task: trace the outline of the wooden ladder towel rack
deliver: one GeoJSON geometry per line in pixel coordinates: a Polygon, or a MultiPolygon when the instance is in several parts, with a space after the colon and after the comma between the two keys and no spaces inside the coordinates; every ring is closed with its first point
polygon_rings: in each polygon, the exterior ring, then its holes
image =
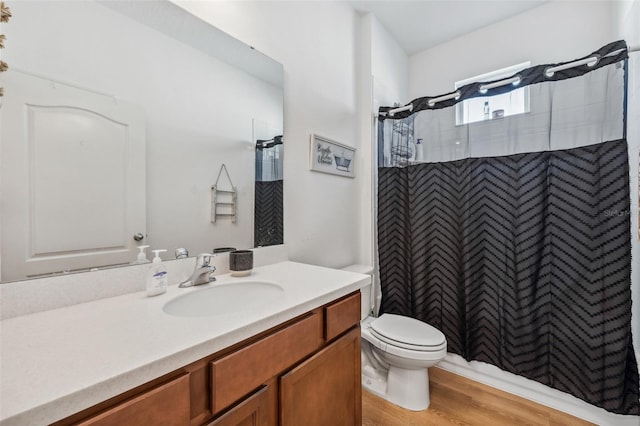
{"type": "Polygon", "coordinates": [[[212,187],[212,207],[211,222],[214,223],[221,218],[230,218],[232,223],[236,223],[237,217],[237,193],[236,188],[233,184],[225,164],[222,164],[215,183],[212,187]],[[231,190],[223,190],[219,188],[219,182],[223,169],[230,184],[231,190]]]}

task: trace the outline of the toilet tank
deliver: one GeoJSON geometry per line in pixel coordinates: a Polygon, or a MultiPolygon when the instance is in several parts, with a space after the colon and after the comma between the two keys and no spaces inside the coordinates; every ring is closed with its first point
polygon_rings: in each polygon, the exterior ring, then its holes
{"type": "MultiPolygon", "coordinates": [[[[361,289],[361,320],[364,319],[370,315],[373,307],[373,297],[372,290],[374,281],[372,276],[370,285],[361,289]]],[[[364,274],[368,275],[372,275],[373,271],[373,267],[369,265],[354,264],[346,267],[342,268],[342,270],[364,274]]]]}

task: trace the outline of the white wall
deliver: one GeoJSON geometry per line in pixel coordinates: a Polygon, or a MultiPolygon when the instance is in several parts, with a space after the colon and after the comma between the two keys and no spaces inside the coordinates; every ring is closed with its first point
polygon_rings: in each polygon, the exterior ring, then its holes
{"type": "Polygon", "coordinates": [[[325,266],[337,267],[357,262],[359,254],[359,195],[362,164],[356,164],[357,179],[352,179],[309,171],[309,138],[311,133],[316,133],[354,147],[358,149],[358,161],[362,161],[357,112],[357,69],[359,20],[356,12],[348,4],[341,2],[218,1],[214,2],[175,1],[180,5],[215,26],[261,51],[284,65],[285,106],[284,129],[284,239],[289,248],[291,259],[325,266]]]}
{"type": "Polygon", "coordinates": [[[141,106],[146,113],[147,145],[147,230],[152,248],[165,248],[169,250],[164,258],[173,258],[173,250],[178,246],[186,246],[192,254],[227,246],[242,248],[253,247],[253,210],[254,154],[252,138],[252,120],[256,118],[279,126],[283,116],[282,89],[267,83],[96,3],[71,1],[67,2],[16,2],[11,5],[13,17],[3,28],[8,37],[3,58],[12,68],[30,72],[58,81],[73,83],[141,106]],[[239,212],[237,225],[227,221],[214,224],[210,222],[211,188],[224,161],[239,192],[238,198],[239,212]]]}
{"type": "Polygon", "coordinates": [[[362,145],[363,172],[359,184],[362,189],[360,193],[360,206],[358,216],[360,220],[360,236],[359,263],[373,266],[377,258],[377,249],[375,245],[376,226],[375,211],[376,190],[373,185],[376,180],[377,161],[376,157],[377,111],[380,106],[391,105],[395,102],[406,103],[408,94],[408,57],[404,51],[373,14],[368,13],[361,16],[359,59],[359,92],[360,138],[362,145]]]}
{"type": "Polygon", "coordinates": [[[409,102],[409,57],[398,43],[393,37],[384,27],[374,15],[372,18],[372,66],[371,71],[374,77],[378,90],[374,90],[375,99],[381,103],[375,106],[377,111],[377,107],[391,105],[396,101],[403,105],[409,102]],[[384,92],[381,90],[384,86],[384,92]]]}
{"type": "Polygon", "coordinates": [[[531,61],[531,65],[564,61],[584,56],[612,40],[611,2],[601,1],[553,1],[508,19],[472,32],[466,35],[411,56],[409,74],[409,94],[412,99],[425,96],[434,96],[453,91],[456,81],[482,74],[526,61],[531,61]]]}
{"type": "MultiPolygon", "coordinates": [[[[403,105],[409,102],[409,57],[393,37],[381,24],[376,18],[372,17],[371,31],[372,35],[372,62],[371,71],[373,75],[373,111],[376,117],[380,106],[388,106],[397,103],[403,105]]],[[[371,152],[372,180],[369,184],[369,188],[373,188],[373,193],[371,198],[370,211],[373,216],[372,221],[372,233],[371,250],[373,254],[373,263],[366,263],[375,265],[375,271],[378,271],[379,260],[377,250],[377,216],[376,212],[377,198],[377,158],[378,154],[377,145],[377,128],[378,124],[377,117],[374,121],[373,135],[367,140],[371,140],[373,146],[371,152]]],[[[380,305],[381,297],[379,274],[376,272],[374,279],[374,313],[378,311],[380,305]]],[[[363,214],[366,214],[366,207],[363,207],[363,214]]]]}
{"type": "Polygon", "coordinates": [[[374,244],[375,227],[374,216],[375,210],[373,202],[374,163],[373,159],[374,123],[373,115],[374,105],[372,65],[373,22],[375,18],[371,13],[360,16],[359,46],[358,53],[358,101],[359,137],[361,144],[361,148],[357,154],[362,165],[360,169],[361,173],[357,177],[360,190],[358,215],[360,219],[358,237],[359,242],[357,263],[367,265],[373,265],[375,254],[373,250],[374,244]]]}

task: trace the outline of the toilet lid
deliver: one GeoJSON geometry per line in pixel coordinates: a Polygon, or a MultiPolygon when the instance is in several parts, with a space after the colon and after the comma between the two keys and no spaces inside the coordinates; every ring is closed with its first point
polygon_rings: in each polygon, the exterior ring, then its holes
{"type": "Polygon", "coordinates": [[[427,350],[431,347],[438,347],[443,345],[446,340],[444,334],[437,329],[419,320],[403,316],[392,314],[384,314],[370,323],[370,328],[375,334],[395,342],[399,343],[398,346],[407,347],[407,345],[423,347],[423,350],[427,350]]]}

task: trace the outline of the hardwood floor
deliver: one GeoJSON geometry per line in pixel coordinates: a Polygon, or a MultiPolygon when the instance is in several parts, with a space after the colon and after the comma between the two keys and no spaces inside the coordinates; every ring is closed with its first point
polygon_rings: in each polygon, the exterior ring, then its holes
{"type": "Polygon", "coordinates": [[[431,368],[429,372],[430,378],[431,402],[429,409],[417,413],[403,409],[363,390],[363,426],[384,426],[467,425],[490,426],[540,425],[551,426],[585,426],[594,424],[567,414],[468,379],[438,368],[431,368]]]}

